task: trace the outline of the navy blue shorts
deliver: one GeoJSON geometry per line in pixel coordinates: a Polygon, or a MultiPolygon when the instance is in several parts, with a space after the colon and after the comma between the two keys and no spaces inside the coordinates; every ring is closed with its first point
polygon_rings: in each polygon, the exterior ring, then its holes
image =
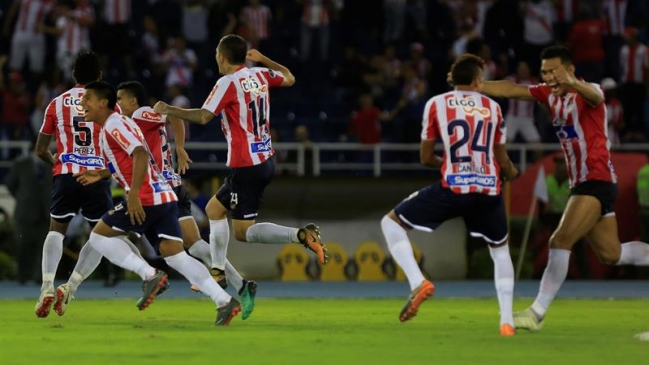
{"type": "Polygon", "coordinates": [[[500,244],[506,242],[508,231],[506,213],[502,197],[475,193],[469,194],[457,194],[446,188],[442,187],[440,182],[426,187],[414,193],[397,205],[394,210],[396,214],[404,225],[420,230],[431,232],[438,228],[443,222],[456,217],[462,217],[471,236],[480,237],[491,244],[500,244]]]}
{"type": "Polygon", "coordinates": [[[72,174],[62,174],[54,176],[51,196],[50,215],[55,221],[63,223],[68,223],[80,210],[85,219],[91,222],[95,223],[99,221],[105,213],[114,208],[110,187],[110,179],[104,179],[94,184],[84,186],[78,182],[72,174]]]}
{"type": "Polygon", "coordinates": [[[230,211],[233,219],[242,220],[253,220],[257,217],[260,206],[263,200],[263,194],[266,187],[270,182],[275,172],[275,163],[273,157],[263,163],[253,166],[241,168],[233,168],[230,173],[225,179],[224,183],[217,192],[216,197],[220,203],[230,211]]]}
{"type": "Polygon", "coordinates": [[[192,217],[191,208],[191,201],[188,195],[184,186],[180,185],[181,186],[174,187],[173,189],[178,199],[177,203],[178,211],[178,219],[180,220],[188,217],[192,217]]]}
{"type": "Polygon", "coordinates": [[[104,223],[113,229],[124,232],[133,232],[139,235],[145,235],[152,245],[157,246],[161,239],[168,239],[182,241],[180,227],[178,222],[177,209],[177,204],[175,202],[158,205],[150,206],[144,206],[143,208],[146,215],[143,225],[132,224],[128,215],[126,205],[119,204],[115,209],[108,212],[101,218],[104,223]]]}
{"type": "Polygon", "coordinates": [[[580,183],[571,189],[570,195],[587,195],[595,197],[600,201],[601,207],[601,216],[611,216],[615,214],[614,209],[614,205],[618,192],[618,187],[615,183],[598,180],[589,180],[580,183]]]}

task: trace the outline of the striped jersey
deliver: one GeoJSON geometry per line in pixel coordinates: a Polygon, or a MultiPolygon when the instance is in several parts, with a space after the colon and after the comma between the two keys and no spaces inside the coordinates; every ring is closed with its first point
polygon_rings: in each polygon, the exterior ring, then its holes
{"type": "MultiPolygon", "coordinates": [[[[142,146],[149,152],[142,131],[132,119],[114,112],[107,118],[101,131],[101,144],[108,169],[127,194],[130,190],[133,177],[133,159],[131,155],[136,147],[142,146]]],[[[177,197],[157,166],[153,163],[153,158],[149,158],[147,171],[139,193],[140,200],[143,206],[153,206],[177,201],[177,197]]]]}
{"type": "Polygon", "coordinates": [[[228,144],[227,166],[234,167],[247,167],[260,164],[270,158],[274,153],[271,142],[269,117],[270,101],[269,88],[281,86],[284,80],[284,76],[281,72],[258,67],[252,68],[241,66],[236,72],[222,77],[218,80],[212,91],[203,104],[202,108],[222,117],[221,127],[228,144]]]}
{"type": "Polygon", "coordinates": [[[104,168],[104,161],[99,143],[100,125],[84,120],[84,110],[81,104],[81,99],[84,93],[84,88],[81,84],[76,86],[52,100],[47,107],[40,133],[48,135],[56,135],[57,157],[52,171],[53,175],[78,173],[88,170],[100,170],[104,168]]]}
{"type": "MultiPolygon", "coordinates": [[[[552,117],[553,127],[562,147],[566,161],[571,188],[587,180],[598,180],[616,183],[617,179],[610,157],[610,144],[607,128],[607,111],[604,101],[596,106],[590,106],[576,91],[571,91],[563,96],[553,96],[550,89],[546,84],[529,86],[529,91],[533,98],[549,107],[552,117]]],[[[592,83],[597,89],[603,95],[600,85],[592,83]]]]}
{"type": "Polygon", "coordinates": [[[501,189],[500,168],[495,160],[493,149],[495,144],[506,144],[506,129],[500,107],[495,101],[479,93],[470,91],[452,91],[431,98],[425,106],[422,125],[421,140],[433,140],[441,137],[444,147],[444,160],[441,170],[442,178],[441,185],[459,194],[478,193],[489,195],[499,195],[501,189]]]}
{"type": "Polygon", "coordinates": [[[181,177],[173,170],[172,154],[167,135],[166,126],[167,116],[155,113],[151,107],[145,106],[138,109],[134,112],[131,118],[139,127],[144,135],[145,140],[157,167],[160,170],[167,181],[173,188],[181,185],[181,177]]]}
{"type": "Polygon", "coordinates": [[[20,6],[15,26],[15,33],[34,34],[42,33],[42,24],[46,16],[55,9],[56,4],[56,0],[14,0],[20,2],[20,6]]]}

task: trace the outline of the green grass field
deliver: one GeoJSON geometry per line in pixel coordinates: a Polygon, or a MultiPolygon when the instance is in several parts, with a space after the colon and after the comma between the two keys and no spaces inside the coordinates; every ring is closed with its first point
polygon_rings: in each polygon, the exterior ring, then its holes
{"type": "MultiPolygon", "coordinates": [[[[214,311],[211,302],[204,300],[161,299],[143,312],[137,312],[134,300],[80,300],[72,302],[65,317],[57,317],[53,311],[47,319],[37,319],[33,312],[33,300],[0,300],[0,364],[99,364],[220,364],[336,364],[523,364],[640,364],[649,362],[649,342],[642,342],[632,336],[649,330],[648,300],[556,300],[542,333],[521,332],[512,338],[500,338],[496,300],[432,300],[424,303],[418,316],[404,325],[396,319],[403,300],[258,300],[254,316],[243,322],[239,316],[226,328],[213,327],[214,311]]],[[[530,303],[517,301],[514,308],[523,308],[530,303]]]]}

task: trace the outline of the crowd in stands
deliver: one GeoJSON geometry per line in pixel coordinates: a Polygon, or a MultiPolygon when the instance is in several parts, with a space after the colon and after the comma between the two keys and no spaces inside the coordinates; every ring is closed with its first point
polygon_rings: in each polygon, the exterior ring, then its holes
{"type": "MultiPolygon", "coordinates": [[[[235,33],[245,37],[251,46],[293,69],[298,81],[294,87],[272,93],[271,120],[276,141],[293,142],[305,136],[312,142],[354,141],[370,144],[381,142],[418,143],[422,111],[429,96],[450,89],[445,80],[447,70],[454,57],[465,52],[476,53],[487,61],[486,79],[510,78],[522,83],[538,83],[541,48],[556,42],[567,44],[573,52],[578,74],[588,81],[600,83],[608,94],[610,135],[613,143],[646,141],[649,130],[647,107],[649,53],[646,46],[649,3],[642,0],[378,0],[374,1],[314,0],[16,0],[1,2],[3,31],[0,46],[1,75],[0,80],[0,139],[5,140],[30,140],[38,132],[47,103],[71,84],[70,62],[79,50],[91,49],[101,54],[105,80],[114,83],[135,79],[142,81],[150,92],[151,102],[162,99],[175,105],[199,107],[218,77],[214,55],[216,43],[224,34],[235,33]]],[[[511,142],[549,142],[556,141],[546,112],[532,103],[501,102],[509,123],[511,142]]],[[[224,141],[219,127],[213,123],[206,126],[191,125],[188,136],[191,141],[224,141]]]]}

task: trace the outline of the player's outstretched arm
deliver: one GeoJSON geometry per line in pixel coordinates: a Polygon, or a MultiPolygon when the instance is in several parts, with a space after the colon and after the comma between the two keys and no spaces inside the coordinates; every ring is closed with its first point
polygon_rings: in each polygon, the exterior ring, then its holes
{"type": "Polygon", "coordinates": [[[260,62],[266,67],[272,70],[281,72],[284,76],[284,80],[281,86],[286,87],[292,86],[295,82],[295,78],[288,68],[272,60],[265,56],[256,49],[252,49],[247,52],[246,59],[255,62],[260,62]]]}
{"type": "Polygon", "coordinates": [[[179,118],[187,121],[204,125],[213,119],[214,115],[210,111],[203,109],[186,109],[168,105],[166,102],[158,101],[154,106],[154,112],[161,114],[179,118]]]}
{"type": "Polygon", "coordinates": [[[185,128],[183,120],[172,116],[169,116],[167,119],[171,125],[175,138],[175,143],[176,153],[178,165],[178,173],[184,174],[189,168],[189,164],[193,162],[189,157],[189,156],[185,149],[185,128]]]}
{"type": "Polygon", "coordinates": [[[503,98],[509,98],[525,100],[534,100],[529,90],[527,85],[521,85],[508,80],[502,80],[500,81],[487,81],[483,83],[479,91],[489,96],[503,98]]]}
{"type": "Polygon", "coordinates": [[[50,141],[51,143],[52,136],[47,134],[39,133],[36,143],[35,148],[35,152],[38,157],[49,165],[53,166],[55,162],[55,157],[49,149],[50,141]]]}
{"type": "Polygon", "coordinates": [[[440,168],[443,164],[443,159],[434,153],[435,143],[435,139],[430,139],[428,140],[422,140],[420,148],[420,161],[422,165],[427,167],[434,168],[440,168]]]}
{"type": "Polygon", "coordinates": [[[496,160],[505,179],[509,181],[514,180],[518,176],[519,172],[512,162],[508,155],[505,144],[495,144],[494,147],[494,153],[496,160]]]}

